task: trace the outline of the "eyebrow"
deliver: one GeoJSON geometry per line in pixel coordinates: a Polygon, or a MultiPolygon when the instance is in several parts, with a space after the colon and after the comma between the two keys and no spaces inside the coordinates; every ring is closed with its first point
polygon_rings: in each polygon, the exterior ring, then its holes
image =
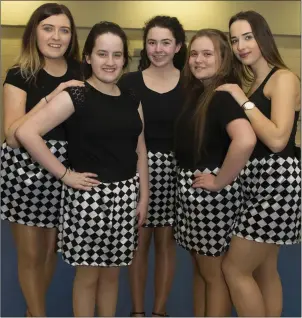
{"type": "MultiPolygon", "coordinates": [[[[106,50],[99,49],[98,51],[97,49],[97,54],[99,52],[103,52],[108,53],[108,51],[106,50]]],[[[121,53],[121,54],[124,52],[120,51],[115,51],[112,53],[121,53]]]]}
{"type": "MultiPolygon", "coordinates": [[[[56,27],[54,25],[47,23],[42,25],[43,26],[47,26],[56,27]]],[[[60,28],[65,28],[70,29],[70,27],[66,26],[60,26],[60,28]]]]}
{"type": "MultiPolygon", "coordinates": [[[[241,34],[244,36],[253,32],[251,31],[241,34]]],[[[234,36],[232,38],[231,36],[231,40],[233,38],[237,38],[234,36]]]]}
{"type": "MultiPolygon", "coordinates": [[[[166,38],[168,39],[163,39],[159,41],[172,41],[172,39],[166,38]]],[[[154,39],[149,38],[151,39],[148,39],[148,41],[158,41],[154,39]]]]}
{"type": "MultiPolygon", "coordinates": [[[[215,50],[205,49],[200,51],[201,52],[209,52],[213,53],[214,51],[215,50]]],[[[198,52],[198,50],[193,49],[191,50],[189,51],[191,52],[198,52]]]]}

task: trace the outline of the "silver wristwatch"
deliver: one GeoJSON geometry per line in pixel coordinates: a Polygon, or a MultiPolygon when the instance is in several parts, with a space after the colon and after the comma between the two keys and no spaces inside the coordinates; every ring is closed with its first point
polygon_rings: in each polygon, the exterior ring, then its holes
{"type": "Polygon", "coordinates": [[[250,101],[246,101],[242,106],[244,110],[250,110],[254,108],[255,106],[255,104],[254,103],[250,101]]]}

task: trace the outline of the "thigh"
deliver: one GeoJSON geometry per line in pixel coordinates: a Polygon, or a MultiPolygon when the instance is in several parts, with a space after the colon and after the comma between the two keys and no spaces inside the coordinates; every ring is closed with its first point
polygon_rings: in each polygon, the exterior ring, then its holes
{"type": "Polygon", "coordinates": [[[256,269],[264,263],[268,256],[272,251],[276,249],[276,245],[267,243],[261,243],[234,236],[233,236],[231,240],[229,251],[227,253],[225,259],[225,263],[231,265],[236,268],[243,273],[249,274],[253,273],[256,269]]]}
{"type": "Polygon", "coordinates": [[[15,223],[11,223],[11,227],[14,239],[16,244],[18,256],[28,258],[28,260],[37,259],[44,259],[46,252],[45,229],[43,228],[15,223]]]}

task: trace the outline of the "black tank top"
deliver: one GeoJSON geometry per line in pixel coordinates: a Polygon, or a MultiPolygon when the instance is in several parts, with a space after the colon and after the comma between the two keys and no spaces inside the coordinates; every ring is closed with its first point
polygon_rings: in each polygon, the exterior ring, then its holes
{"type": "MultiPolygon", "coordinates": [[[[279,69],[275,66],[269,73],[262,83],[256,90],[249,98],[257,107],[267,118],[271,119],[271,101],[264,95],[263,90],[265,85],[273,74],[279,69]]],[[[290,137],[286,146],[281,152],[277,153],[277,155],[284,158],[291,157],[295,157],[295,137],[297,129],[297,123],[299,116],[300,111],[296,111],[295,114],[294,122],[290,137]]],[[[267,157],[273,153],[268,147],[257,138],[257,142],[252,155],[251,154],[251,159],[258,158],[263,158],[267,157]]]]}

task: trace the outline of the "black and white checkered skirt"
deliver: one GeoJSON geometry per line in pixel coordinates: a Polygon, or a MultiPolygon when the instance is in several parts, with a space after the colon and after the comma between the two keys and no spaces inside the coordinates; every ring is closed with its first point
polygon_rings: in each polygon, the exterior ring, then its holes
{"type": "MultiPolygon", "coordinates": [[[[62,183],[49,173],[35,161],[31,158],[27,151],[23,148],[11,148],[4,142],[1,148],[1,219],[30,226],[34,226],[52,228],[58,225],[59,214],[62,207],[61,199],[63,190],[62,183]]],[[[66,141],[61,141],[47,140],[45,143],[51,151],[63,164],[67,164],[66,141]]]]}
{"type": "Polygon", "coordinates": [[[65,203],[64,212],[60,221],[58,246],[64,260],[72,266],[83,265],[106,267],[123,266],[130,265],[132,261],[138,242],[137,214],[136,210],[139,184],[139,177],[137,175],[132,178],[124,181],[109,183],[101,183],[98,187],[94,187],[88,192],[71,188],[65,188],[65,203]]]}
{"type": "Polygon", "coordinates": [[[159,153],[161,152],[153,153],[148,150],[149,178],[149,194],[150,192],[148,215],[145,224],[142,226],[151,228],[158,227],[173,226],[175,219],[175,197],[176,175],[176,161],[172,152],[166,153],[159,153]]]}
{"type": "Polygon", "coordinates": [[[300,242],[301,230],[301,164],[299,160],[295,158],[283,158],[274,154],[267,158],[261,159],[254,159],[249,162],[243,170],[240,177],[243,186],[244,200],[243,207],[234,230],[234,235],[259,242],[273,243],[278,244],[291,244],[300,242]]]}
{"type": "MultiPolygon", "coordinates": [[[[187,250],[203,255],[216,257],[221,255],[227,251],[231,239],[234,223],[242,204],[242,192],[240,184],[237,180],[223,189],[217,192],[212,192],[199,188],[193,188],[192,185],[195,171],[179,169],[177,176],[176,201],[177,207],[177,213],[175,229],[175,239],[178,244],[187,250]]],[[[220,169],[217,168],[212,170],[206,169],[200,171],[206,173],[211,173],[216,175],[220,169]]]]}

